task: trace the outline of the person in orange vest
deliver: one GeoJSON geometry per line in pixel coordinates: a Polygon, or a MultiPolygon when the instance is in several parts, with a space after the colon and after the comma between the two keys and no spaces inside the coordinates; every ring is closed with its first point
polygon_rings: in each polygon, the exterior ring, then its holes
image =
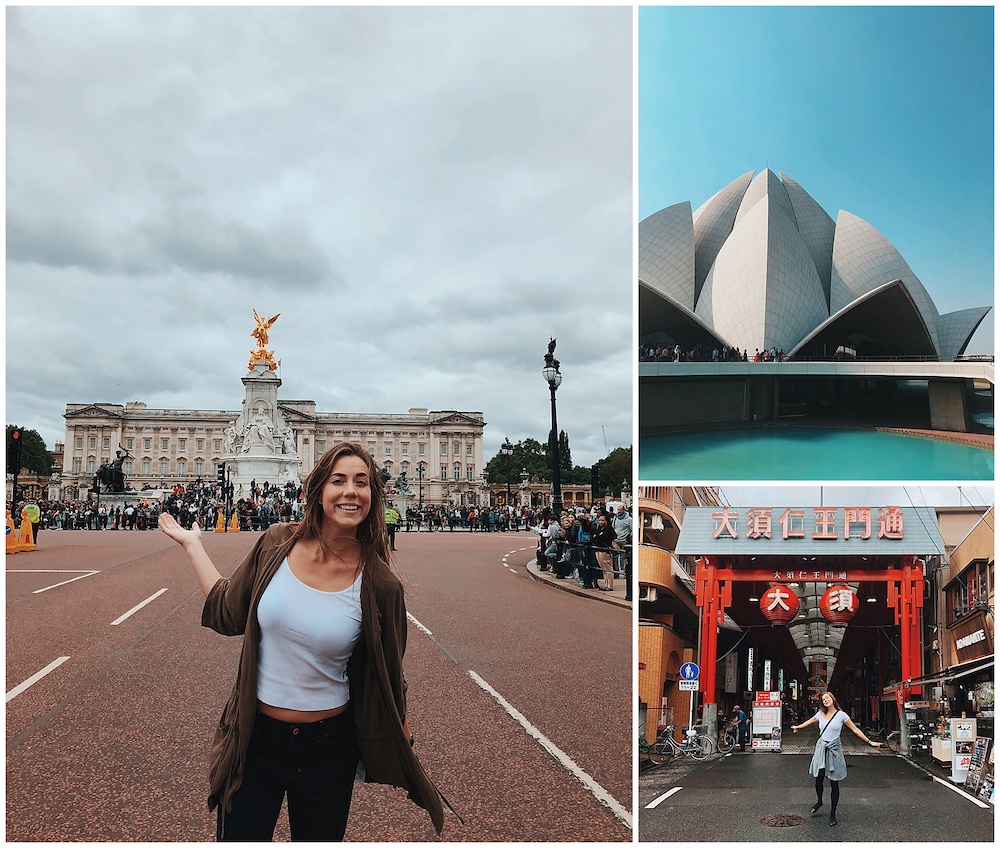
{"type": "Polygon", "coordinates": [[[21,514],[22,523],[28,520],[32,526],[32,539],[37,545],[38,536],[40,528],[41,511],[35,499],[31,498],[28,502],[22,509],[21,514]]]}

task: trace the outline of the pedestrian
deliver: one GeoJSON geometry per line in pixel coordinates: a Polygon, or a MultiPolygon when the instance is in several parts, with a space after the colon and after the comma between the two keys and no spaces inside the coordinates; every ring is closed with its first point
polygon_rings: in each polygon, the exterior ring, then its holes
{"type": "Polygon", "coordinates": [[[615,530],[609,523],[608,515],[602,512],[598,515],[597,524],[597,529],[592,538],[596,557],[603,578],[597,588],[602,591],[614,591],[614,571],[611,551],[613,543],[616,537],[615,530]]]}
{"type": "Polygon", "coordinates": [[[396,529],[401,516],[390,501],[385,508],[385,519],[389,540],[390,550],[396,551],[395,540],[396,529]]]}
{"type": "Polygon", "coordinates": [[[733,712],[735,716],[734,720],[738,731],[738,743],[740,747],[740,751],[745,753],[746,747],[748,724],[748,717],[740,705],[734,707],[733,712]]]}
{"type": "Polygon", "coordinates": [[[409,797],[428,811],[438,835],[443,827],[443,799],[416,758],[406,712],[406,685],[402,665],[408,630],[403,585],[390,564],[383,483],[370,453],[360,444],[342,443],[323,454],[305,482],[305,516],[299,524],[271,524],[229,579],[222,578],[204,550],[198,525],[186,531],[167,513],[160,514],[160,528],[185,550],[206,598],[201,623],[225,635],[245,635],[236,680],[219,724],[211,750],[209,808],[217,810],[217,838],[221,841],[270,841],[286,794],[292,840],[340,841],[344,836],[359,759],[367,780],[406,788],[409,797]]]}
{"type": "Polygon", "coordinates": [[[817,779],[815,784],[817,800],[809,811],[814,816],[823,805],[824,777],[829,778],[831,785],[829,826],[837,826],[836,812],[839,799],[839,782],[846,778],[847,772],[841,741],[841,732],[844,726],[865,742],[876,747],[881,747],[881,743],[869,739],[841,708],[835,696],[830,692],[825,692],[821,698],[821,707],[813,717],[798,725],[792,725],[793,733],[813,724],[820,725],[820,734],[808,772],[817,779]]]}
{"type": "Polygon", "coordinates": [[[23,526],[26,522],[31,525],[33,543],[37,544],[39,534],[41,527],[41,510],[35,498],[29,498],[27,503],[23,507],[21,511],[21,522],[23,526]]]}

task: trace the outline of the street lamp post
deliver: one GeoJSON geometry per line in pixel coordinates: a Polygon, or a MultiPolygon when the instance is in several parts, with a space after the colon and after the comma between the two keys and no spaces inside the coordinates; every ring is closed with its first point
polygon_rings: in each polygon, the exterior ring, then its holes
{"type": "Polygon", "coordinates": [[[505,456],[506,460],[506,479],[507,493],[506,508],[509,519],[511,512],[511,501],[512,499],[510,481],[510,459],[513,453],[513,447],[509,441],[505,436],[505,441],[501,447],[501,454],[505,456]]]}
{"type": "MultiPolygon", "coordinates": [[[[419,496],[418,510],[422,513],[423,509],[422,496],[422,485],[424,477],[424,468],[422,464],[418,466],[419,496]]],[[[418,528],[419,531],[419,525],[418,528]]]]}
{"type": "Polygon", "coordinates": [[[556,391],[562,381],[562,376],[559,370],[559,361],[554,358],[554,351],[557,343],[553,337],[548,346],[548,351],[544,358],[544,365],[541,373],[549,386],[551,398],[551,414],[552,420],[551,447],[553,478],[553,499],[552,508],[557,519],[562,510],[561,484],[559,466],[559,446],[556,409],[556,391]]]}

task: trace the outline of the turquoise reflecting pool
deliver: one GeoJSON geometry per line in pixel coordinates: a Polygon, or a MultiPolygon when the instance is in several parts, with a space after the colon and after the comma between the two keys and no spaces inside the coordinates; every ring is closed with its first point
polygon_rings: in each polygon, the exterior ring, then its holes
{"type": "Polygon", "coordinates": [[[713,430],[644,437],[640,439],[639,476],[642,481],[694,481],[710,483],[725,480],[991,480],[994,476],[994,454],[992,450],[948,442],[881,432],[816,428],[771,428],[748,430],[713,430]]]}

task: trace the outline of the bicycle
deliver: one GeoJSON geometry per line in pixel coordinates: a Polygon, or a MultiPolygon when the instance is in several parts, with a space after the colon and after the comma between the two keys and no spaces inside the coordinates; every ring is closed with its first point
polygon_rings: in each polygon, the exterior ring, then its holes
{"type": "Polygon", "coordinates": [[[889,732],[887,726],[879,725],[864,728],[863,731],[871,740],[880,742],[885,748],[894,753],[898,753],[900,749],[901,737],[901,731],[898,730],[889,732]]]}
{"type": "Polygon", "coordinates": [[[664,737],[670,745],[672,754],[679,753],[699,761],[704,759],[711,753],[713,748],[712,743],[708,736],[699,734],[693,729],[684,728],[684,740],[679,743],[674,740],[673,735],[675,726],[671,724],[667,726],[664,737]]]}
{"type": "Polygon", "coordinates": [[[665,738],[666,728],[658,730],[656,739],[653,743],[649,743],[645,738],[644,734],[640,733],[639,742],[639,751],[640,755],[645,754],[648,760],[655,766],[661,765],[673,756],[673,749],[665,738]]]}
{"type": "Polygon", "coordinates": [[[738,730],[735,722],[728,722],[719,735],[718,740],[718,748],[719,752],[725,754],[731,752],[736,746],[738,739],[738,730]]]}

